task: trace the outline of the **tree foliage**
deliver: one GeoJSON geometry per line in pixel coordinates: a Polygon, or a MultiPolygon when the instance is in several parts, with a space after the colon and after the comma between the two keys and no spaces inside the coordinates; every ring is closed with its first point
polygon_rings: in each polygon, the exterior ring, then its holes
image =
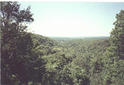
{"type": "Polygon", "coordinates": [[[1,38],[2,42],[1,43],[1,51],[2,55],[1,59],[2,69],[2,84],[17,85],[124,85],[124,30],[124,12],[122,9],[119,14],[116,15],[115,27],[112,31],[109,39],[100,37],[98,38],[75,39],[55,38],[50,38],[46,37],[36,34],[27,32],[27,23],[33,22],[32,14],[30,11],[30,6],[26,9],[20,9],[20,4],[17,2],[0,2],[0,14],[1,38]]]}
{"type": "Polygon", "coordinates": [[[110,45],[107,50],[105,60],[104,62],[106,62],[105,65],[105,71],[106,75],[105,76],[106,84],[109,85],[123,85],[124,83],[124,69],[123,71],[124,67],[124,62],[123,64],[124,60],[124,10],[121,10],[119,14],[116,15],[116,21],[114,22],[115,28],[112,30],[109,41],[110,41],[110,45]]]}
{"type": "Polygon", "coordinates": [[[2,31],[1,35],[2,41],[1,43],[2,47],[1,51],[2,51],[2,83],[9,84],[13,84],[13,80],[14,81],[18,80],[22,82],[27,82],[27,78],[28,79],[26,75],[28,70],[25,66],[26,64],[27,56],[31,48],[32,42],[30,35],[30,33],[27,33],[25,30],[27,26],[26,27],[25,23],[31,22],[33,21],[32,14],[30,12],[30,8],[24,9],[25,10],[20,10],[20,5],[16,2],[0,2],[0,7],[1,7],[0,11],[1,21],[1,31],[2,31]]]}

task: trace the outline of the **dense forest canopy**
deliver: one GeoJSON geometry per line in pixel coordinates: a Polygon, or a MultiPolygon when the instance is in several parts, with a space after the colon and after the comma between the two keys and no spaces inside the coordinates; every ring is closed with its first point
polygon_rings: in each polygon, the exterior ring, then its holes
{"type": "Polygon", "coordinates": [[[119,14],[116,15],[116,20],[114,23],[115,27],[112,30],[110,37],[104,37],[106,38],[101,37],[95,38],[83,38],[85,39],[77,38],[66,39],[64,38],[50,38],[40,35],[32,33],[30,33],[26,31],[27,27],[27,24],[32,22],[34,21],[33,16],[31,12],[29,7],[25,9],[20,9],[20,4],[17,2],[0,2],[0,16],[1,39],[1,77],[2,77],[1,81],[1,85],[124,85],[124,10],[121,10],[119,14]]]}

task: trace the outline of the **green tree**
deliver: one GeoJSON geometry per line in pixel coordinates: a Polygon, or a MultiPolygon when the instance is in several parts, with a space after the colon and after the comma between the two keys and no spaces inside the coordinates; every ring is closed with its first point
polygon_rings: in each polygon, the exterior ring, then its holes
{"type": "Polygon", "coordinates": [[[124,78],[124,10],[121,10],[119,14],[116,15],[116,19],[115,24],[114,22],[115,27],[112,31],[110,37],[110,45],[108,49],[107,48],[106,56],[108,57],[106,57],[104,62],[106,62],[105,65],[105,71],[104,69],[105,75],[106,85],[124,85],[124,80],[123,82],[124,78]]]}
{"type": "Polygon", "coordinates": [[[27,56],[30,49],[32,45],[32,41],[29,33],[26,32],[26,27],[27,29],[26,23],[31,22],[33,21],[32,14],[30,11],[30,7],[29,7],[26,9],[20,10],[20,4],[16,2],[0,2],[0,13],[1,29],[2,43],[1,41],[2,47],[1,52],[2,52],[1,56],[2,62],[1,60],[2,68],[2,84],[13,84],[18,81],[18,83],[21,82],[25,82],[26,84],[27,80],[26,71],[29,70],[25,67],[26,63],[25,65],[28,56],[27,56]]]}

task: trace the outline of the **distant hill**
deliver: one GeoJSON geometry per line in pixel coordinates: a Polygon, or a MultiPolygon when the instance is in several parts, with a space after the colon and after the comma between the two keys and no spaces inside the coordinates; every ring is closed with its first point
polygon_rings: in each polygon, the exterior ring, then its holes
{"type": "Polygon", "coordinates": [[[37,34],[32,33],[34,34],[31,35],[34,42],[38,42],[36,43],[39,44],[50,46],[53,46],[57,44],[57,42],[55,40],[48,37],[37,34]]]}
{"type": "Polygon", "coordinates": [[[51,37],[49,38],[53,39],[57,41],[61,41],[72,40],[86,40],[89,39],[87,40],[91,39],[90,40],[103,39],[109,39],[109,37],[103,36],[99,36],[95,37],[51,37]]]}

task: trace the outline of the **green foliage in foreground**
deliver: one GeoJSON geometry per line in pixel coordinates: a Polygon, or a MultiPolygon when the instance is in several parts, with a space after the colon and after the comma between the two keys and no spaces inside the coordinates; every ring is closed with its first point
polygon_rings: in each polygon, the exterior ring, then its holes
{"type": "Polygon", "coordinates": [[[104,69],[106,69],[102,72],[104,72],[104,75],[102,75],[106,78],[104,80],[106,81],[106,85],[124,85],[124,10],[121,10],[119,14],[116,15],[116,20],[114,24],[115,26],[116,27],[112,30],[111,35],[109,39],[110,45],[107,49],[107,51],[105,55],[104,65],[104,69]]]}
{"type": "Polygon", "coordinates": [[[124,11],[122,10],[116,17],[117,19],[115,23],[115,28],[112,30],[110,38],[102,38],[72,39],[52,39],[39,35],[26,32],[26,30],[27,26],[24,24],[33,21],[32,15],[29,8],[22,10],[20,10],[20,5],[16,2],[0,2],[1,10],[0,8],[1,21],[3,22],[0,22],[1,26],[2,35],[2,46],[1,50],[2,54],[1,60],[2,68],[2,82],[1,80],[2,85],[124,85],[124,30],[124,11]]]}

